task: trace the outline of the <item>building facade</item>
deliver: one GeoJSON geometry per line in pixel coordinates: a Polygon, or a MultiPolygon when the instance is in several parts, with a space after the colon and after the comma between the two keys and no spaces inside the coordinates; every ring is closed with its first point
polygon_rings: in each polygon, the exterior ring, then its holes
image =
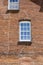
{"type": "Polygon", "coordinates": [[[12,54],[22,56],[20,55],[25,56],[23,55],[28,56],[35,56],[42,55],[43,53],[43,12],[40,12],[40,10],[41,6],[35,3],[31,0],[20,0],[20,6],[19,4],[20,7],[18,12],[17,10],[17,12],[13,10],[14,11],[9,11],[8,8],[8,0],[0,0],[0,55],[1,53],[4,54],[12,54]],[[24,20],[27,19],[32,20],[30,21],[32,25],[31,26],[32,32],[31,30],[32,35],[32,39],[31,43],[27,42],[23,43],[25,42],[20,43],[22,42],[19,42],[19,22],[20,24],[19,20],[22,20],[23,18],[24,20]]]}

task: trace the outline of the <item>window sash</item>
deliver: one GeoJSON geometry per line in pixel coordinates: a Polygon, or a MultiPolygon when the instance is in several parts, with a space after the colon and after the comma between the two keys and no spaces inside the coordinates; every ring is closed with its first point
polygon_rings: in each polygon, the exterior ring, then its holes
{"type": "Polygon", "coordinates": [[[18,1],[18,2],[10,2],[10,0],[8,0],[8,10],[19,10],[19,4],[19,0],[18,1]]]}
{"type": "MultiPolygon", "coordinates": [[[[29,21],[30,22],[26,21],[23,21],[19,23],[19,41],[31,41],[31,22],[29,21]],[[21,23],[28,23],[29,25],[29,30],[27,30],[26,33],[29,32],[30,33],[29,37],[30,35],[30,39],[26,39],[22,40],[21,37],[22,36],[21,33],[22,32],[24,33],[26,31],[23,31],[25,30],[21,31],[21,23]]],[[[26,34],[25,36],[27,36],[26,34]]],[[[24,35],[23,34],[23,36],[24,36],[24,35]]]]}

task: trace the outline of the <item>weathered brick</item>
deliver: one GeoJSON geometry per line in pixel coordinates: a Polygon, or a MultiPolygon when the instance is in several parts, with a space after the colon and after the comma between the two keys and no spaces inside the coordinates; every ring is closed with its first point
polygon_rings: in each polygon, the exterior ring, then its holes
{"type": "MultiPolygon", "coordinates": [[[[8,0],[0,0],[0,54],[1,52],[5,52],[6,53],[6,52],[14,53],[14,52],[19,53],[22,50],[23,52],[28,53],[28,52],[33,52],[34,53],[34,55],[37,55],[39,50],[41,53],[43,53],[43,12],[39,12],[40,9],[40,5],[38,3],[36,4],[30,0],[20,0],[20,11],[17,13],[14,12],[13,14],[12,12],[7,12],[8,10],[7,7],[9,6],[7,4],[8,4],[8,0]],[[32,23],[32,44],[30,46],[27,47],[26,45],[23,46],[23,45],[18,45],[18,42],[19,42],[19,20],[24,18],[25,19],[26,17],[27,19],[31,19],[31,23],[32,23]],[[4,46],[6,47],[4,48],[4,46]],[[35,53],[37,53],[35,54],[35,53]],[[7,13],[6,12],[7,12],[7,13]],[[26,47],[25,46],[26,46],[26,47]],[[4,48],[4,49],[3,48],[4,48]],[[22,48],[23,48],[23,49],[22,48]]],[[[30,55],[31,53],[29,53],[30,55]]],[[[41,2],[41,0],[40,1],[41,2]]],[[[23,43],[23,44],[25,44],[23,43]]],[[[40,54],[41,55],[41,54],[40,54]]]]}

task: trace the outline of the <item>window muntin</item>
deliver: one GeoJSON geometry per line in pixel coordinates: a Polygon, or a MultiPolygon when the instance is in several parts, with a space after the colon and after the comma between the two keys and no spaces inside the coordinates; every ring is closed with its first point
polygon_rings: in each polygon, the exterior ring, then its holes
{"type": "Polygon", "coordinates": [[[31,41],[31,22],[25,21],[24,22],[20,22],[19,25],[19,40],[22,41],[31,41]]]}

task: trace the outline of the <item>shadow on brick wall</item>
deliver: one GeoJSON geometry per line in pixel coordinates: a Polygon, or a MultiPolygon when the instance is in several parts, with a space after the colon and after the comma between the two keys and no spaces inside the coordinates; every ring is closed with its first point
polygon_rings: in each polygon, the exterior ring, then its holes
{"type": "Polygon", "coordinates": [[[18,45],[22,45],[31,46],[32,42],[18,42],[18,45]]]}
{"type": "Polygon", "coordinates": [[[40,12],[43,12],[43,0],[40,8],[40,12]]]}
{"type": "Polygon", "coordinates": [[[18,13],[20,11],[18,10],[8,10],[7,9],[6,14],[11,13],[18,13]]]}
{"type": "Polygon", "coordinates": [[[40,8],[39,12],[43,12],[43,0],[31,0],[32,2],[40,6],[40,8]]]}

